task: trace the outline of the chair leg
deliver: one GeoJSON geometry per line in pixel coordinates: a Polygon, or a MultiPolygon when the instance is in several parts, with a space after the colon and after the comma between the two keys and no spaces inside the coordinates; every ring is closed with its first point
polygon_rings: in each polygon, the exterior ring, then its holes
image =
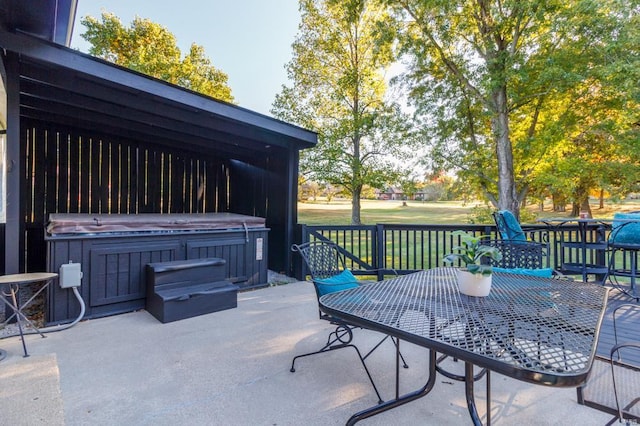
{"type": "Polygon", "coordinates": [[[383,403],[381,396],[369,370],[366,365],[365,360],[360,351],[356,346],[350,343],[353,337],[352,331],[350,327],[345,325],[338,325],[334,331],[330,333],[328,342],[320,350],[295,356],[292,361],[290,372],[295,372],[295,363],[297,359],[335,350],[350,347],[355,350],[374,390],[378,399],[379,404],[383,403]],[[331,338],[332,335],[336,337],[331,338]]]}
{"type": "Polygon", "coordinates": [[[630,286],[630,292],[633,297],[638,301],[640,296],[638,296],[635,284],[636,284],[637,264],[637,258],[638,252],[634,250],[631,255],[630,286]]]}
{"type": "Polygon", "coordinates": [[[408,369],[409,367],[400,350],[399,349],[399,339],[391,337],[393,338],[391,338],[393,342],[395,347],[398,349],[398,353],[403,364],[403,368],[408,369]]]}
{"type": "MultiPolygon", "coordinates": [[[[387,338],[391,338],[392,341],[397,350],[398,348],[399,350],[399,344],[398,339],[392,337],[388,335],[387,335],[381,340],[370,350],[367,353],[367,354],[362,358],[366,360],[387,338]]],[[[401,360],[403,364],[403,368],[409,368],[409,367],[404,358],[402,354],[400,353],[399,355],[401,360]]]]}
{"type": "Polygon", "coordinates": [[[350,343],[353,337],[351,329],[347,326],[342,325],[338,325],[335,330],[330,333],[326,343],[320,350],[299,355],[298,355],[293,358],[290,370],[291,372],[295,372],[295,363],[297,359],[321,353],[340,348],[345,347],[350,343]],[[348,336],[345,340],[344,336],[348,336]],[[337,342],[340,342],[335,345],[333,345],[337,342]]]}
{"type": "Polygon", "coordinates": [[[609,259],[607,271],[604,276],[602,281],[603,285],[606,285],[607,279],[611,279],[610,278],[612,270],[615,268],[615,255],[616,251],[614,247],[611,251],[610,257],[609,259]]]}
{"type": "MultiPolygon", "coordinates": [[[[636,412],[631,411],[640,404],[640,397],[630,395],[630,393],[626,393],[625,398],[620,393],[620,385],[617,381],[616,370],[616,366],[621,366],[625,365],[618,362],[621,360],[621,350],[630,348],[636,350],[640,350],[640,344],[636,343],[622,343],[614,346],[611,351],[609,360],[611,367],[611,373],[614,393],[615,405],[616,411],[617,409],[618,421],[621,423],[625,422],[626,425],[637,424],[640,419],[636,412]],[[628,402],[623,405],[623,400],[628,402]]],[[[621,392],[625,395],[625,390],[621,392]]],[[[623,385],[621,389],[625,389],[623,385]]]]}

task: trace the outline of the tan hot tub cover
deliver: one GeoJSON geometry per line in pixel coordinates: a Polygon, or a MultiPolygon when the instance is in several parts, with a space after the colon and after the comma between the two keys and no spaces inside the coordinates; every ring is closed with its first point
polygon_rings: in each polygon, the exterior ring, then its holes
{"type": "Polygon", "coordinates": [[[144,232],[201,230],[263,228],[265,224],[265,218],[231,213],[203,213],[199,214],[51,214],[46,230],[49,235],[74,234],[117,233],[144,232]]]}

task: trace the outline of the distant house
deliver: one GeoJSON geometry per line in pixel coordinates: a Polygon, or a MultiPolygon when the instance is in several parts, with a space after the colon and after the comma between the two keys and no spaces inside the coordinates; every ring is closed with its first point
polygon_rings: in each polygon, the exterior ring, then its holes
{"type": "Polygon", "coordinates": [[[399,188],[391,186],[382,190],[376,190],[378,200],[400,200],[404,199],[404,195],[403,191],[399,188]]]}
{"type": "Polygon", "coordinates": [[[424,201],[427,197],[427,193],[424,189],[420,189],[419,191],[418,189],[414,195],[413,200],[422,201],[424,201]]]}

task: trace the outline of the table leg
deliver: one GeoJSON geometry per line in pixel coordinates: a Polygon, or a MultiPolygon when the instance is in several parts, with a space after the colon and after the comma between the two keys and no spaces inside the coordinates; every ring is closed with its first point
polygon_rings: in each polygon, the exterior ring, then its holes
{"type": "Polygon", "coordinates": [[[429,393],[434,387],[437,373],[435,368],[436,364],[436,351],[429,349],[429,376],[426,384],[421,389],[401,396],[392,400],[387,401],[354,414],[347,422],[347,426],[351,426],[359,421],[407,403],[420,398],[429,393]]]}
{"type": "MultiPolygon", "coordinates": [[[[4,324],[7,324],[14,316],[18,320],[22,319],[43,338],[47,337],[33,324],[33,323],[22,311],[25,307],[29,305],[41,292],[47,288],[49,281],[44,285],[25,302],[22,306],[18,306],[17,301],[8,302],[0,293],[0,300],[4,301],[4,303],[11,307],[14,312],[5,320],[4,324]]],[[[5,293],[5,295],[10,296],[12,293],[5,293]]],[[[16,291],[20,290],[18,288],[16,291]]]]}
{"type": "Polygon", "coordinates": [[[24,357],[28,357],[28,355],[24,337],[20,315],[20,311],[18,306],[16,294],[16,290],[12,285],[10,288],[10,292],[12,300],[14,312],[18,315],[16,317],[20,335],[24,352],[24,357]]]}
{"type": "MultiPolygon", "coordinates": [[[[468,410],[470,414],[473,424],[477,426],[482,426],[482,422],[478,414],[475,402],[474,391],[474,365],[469,362],[465,362],[465,392],[467,403],[468,410]]],[[[487,395],[487,408],[489,413],[489,399],[490,395],[487,395]]],[[[490,418],[488,413],[487,418],[487,425],[490,425],[490,418]]],[[[489,378],[490,373],[487,369],[487,381],[489,378]]],[[[487,384],[488,387],[488,381],[487,384]]]]}
{"type": "Polygon", "coordinates": [[[17,314],[22,316],[23,320],[27,322],[29,326],[35,330],[42,338],[46,337],[33,323],[22,311],[22,310],[34,301],[36,297],[48,287],[50,281],[48,281],[43,285],[41,286],[39,290],[32,295],[23,305],[19,307],[17,314]]]}
{"type": "Polygon", "coordinates": [[[486,409],[487,425],[490,426],[491,424],[491,381],[490,379],[491,375],[491,371],[487,369],[486,380],[486,409]]]}
{"type": "Polygon", "coordinates": [[[395,399],[399,399],[399,392],[400,380],[399,376],[400,370],[400,341],[399,339],[396,345],[396,357],[395,371],[396,375],[395,386],[395,399]]]}

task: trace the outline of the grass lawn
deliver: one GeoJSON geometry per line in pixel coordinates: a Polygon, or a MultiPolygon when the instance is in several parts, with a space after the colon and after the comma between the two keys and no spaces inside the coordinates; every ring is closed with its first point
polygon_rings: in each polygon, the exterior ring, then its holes
{"type": "MultiPolygon", "coordinates": [[[[472,206],[466,206],[459,202],[431,202],[407,201],[407,206],[402,206],[403,202],[394,200],[361,200],[361,219],[364,224],[388,223],[431,224],[467,223],[467,216],[472,206]]],[[[299,223],[311,225],[349,225],[351,221],[351,200],[334,200],[328,204],[322,201],[314,203],[298,203],[299,223]]]]}
{"type": "MultiPolygon", "coordinates": [[[[482,204],[476,203],[465,203],[458,201],[434,202],[407,201],[404,207],[402,201],[392,200],[361,200],[361,217],[363,224],[371,225],[379,223],[412,224],[467,224],[473,207],[482,204]]],[[[298,222],[309,225],[349,225],[351,221],[351,200],[340,199],[327,203],[323,201],[298,203],[298,222]]],[[[598,209],[598,203],[594,201],[591,206],[593,216],[597,218],[612,218],[614,213],[620,211],[626,212],[640,210],[640,200],[629,200],[616,204],[606,203],[603,209],[598,209]]],[[[563,213],[553,212],[550,205],[545,205],[545,210],[541,213],[536,205],[531,205],[526,208],[540,218],[561,217],[569,218],[570,210],[563,213]]]]}

